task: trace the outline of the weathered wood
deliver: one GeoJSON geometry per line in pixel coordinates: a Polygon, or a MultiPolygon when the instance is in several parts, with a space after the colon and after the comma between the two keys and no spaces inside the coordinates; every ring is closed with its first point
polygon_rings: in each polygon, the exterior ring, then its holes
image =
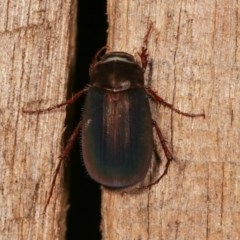
{"type": "Polygon", "coordinates": [[[59,155],[61,138],[64,126],[65,111],[57,111],[53,113],[34,115],[23,114],[22,108],[35,109],[59,103],[65,99],[68,76],[73,54],[73,45],[75,33],[76,2],[68,0],[64,1],[29,1],[2,1],[0,8],[1,19],[0,24],[0,74],[1,84],[0,91],[0,171],[0,235],[2,240],[9,239],[23,240],[30,239],[64,239],[65,230],[66,198],[63,193],[63,188],[59,177],[50,203],[44,215],[43,211],[49,192],[50,186],[59,155]]]}
{"type": "MultiPolygon", "coordinates": [[[[168,144],[171,148],[176,159],[171,165],[168,174],[158,185],[137,194],[124,194],[103,190],[102,201],[102,222],[101,229],[104,240],[152,239],[240,239],[240,214],[239,210],[240,188],[239,180],[240,166],[239,160],[240,156],[239,146],[240,132],[239,109],[240,95],[240,50],[239,45],[240,39],[239,10],[240,6],[237,1],[210,1],[206,0],[198,1],[179,0],[149,1],[116,1],[108,1],[109,30],[108,43],[110,50],[126,51],[130,53],[135,53],[140,49],[143,37],[146,33],[149,21],[153,21],[153,30],[149,40],[149,55],[152,68],[146,72],[146,84],[156,90],[166,100],[182,111],[198,113],[204,111],[206,115],[205,119],[199,118],[191,119],[177,114],[167,109],[152,104],[153,117],[160,125],[168,144]]],[[[162,160],[166,162],[162,149],[158,146],[162,160]]],[[[154,172],[153,178],[159,174],[154,172]]],[[[164,168],[161,163],[160,171],[164,168]]]]}

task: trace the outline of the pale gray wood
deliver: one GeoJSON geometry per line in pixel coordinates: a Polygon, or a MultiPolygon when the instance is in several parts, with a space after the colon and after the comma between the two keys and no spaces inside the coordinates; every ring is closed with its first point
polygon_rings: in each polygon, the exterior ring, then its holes
{"type": "Polygon", "coordinates": [[[65,111],[36,115],[22,114],[22,108],[35,109],[52,105],[63,101],[66,97],[66,90],[70,65],[72,61],[75,32],[76,2],[68,0],[64,1],[55,0],[39,1],[35,0],[15,1],[4,1],[0,3],[0,86],[0,198],[0,239],[5,240],[10,239],[23,240],[64,239],[65,232],[66,204],[66,197],[64,193],[61,174],[57,180],[51,201],[45,214],[43,210],[47,200],[54,171],[56,167],[61,146],[61,139],[64,128],[65,111]]]}

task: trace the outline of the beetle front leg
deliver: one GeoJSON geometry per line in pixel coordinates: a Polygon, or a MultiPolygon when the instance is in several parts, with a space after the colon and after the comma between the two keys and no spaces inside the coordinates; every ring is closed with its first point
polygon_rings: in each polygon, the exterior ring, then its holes
{"type": "Polygon", "coordinates": [[[142,45],[141,50],[138,54],[141,60],[141,66],[143,70],[144,73],[146,69],[148,64],[148,53],[147,53],[148,51],[147,46],[148,48],[148,43],[149,37],[152,31],[153,23],[151,20],[146,34],[144,37],[142,45]]]}

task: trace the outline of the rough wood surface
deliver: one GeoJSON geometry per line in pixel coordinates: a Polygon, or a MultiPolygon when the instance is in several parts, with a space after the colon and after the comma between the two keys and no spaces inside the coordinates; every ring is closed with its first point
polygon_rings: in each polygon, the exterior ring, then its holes
{"type": "MultiPolygon", "coordinates": [[[[240,46],[239,2],[229,0],[215,1],[203,0],[199,1],[177,0],[152,1],[110,0],[108,4],[109,30],[108,43],[110,50],[125,51],[134,54],[140,49],[149,21],[153,21],[153,30],[149,40],[149,52],[152,69],[146,72],[146,84],[157,91],[163,98],[184,112],[206,112],[206,119],[193,119],[184,117],[172,112],[168,109],[152,104],[153,117],[160,125],[168,144],[171,148],[176,159],[171,165],[168,174],[158,185],[137,194],[121,194],[103,190],[102,201],[102,222],[101,229],[104,240],[161,239],[167,240],[176,239],[211,239],[215,240],[240,239],[240,152],[239,148],[240,130],[239,112],[240,108],[240,46]]],[[[161,147],[157,146],[163,161],[165,160],[161,147]]],[[[159,173],[155,171],[150,177],[155,178],[159,173]]],[[[160,171],[164,168],[160,164],[160,171]]]]}
{"type": "Polygon", "coordinates": [[[18,240],[35,239],[64,239],[65,221],[66,200],[63,196],[63,189],[58,178],[51,201],[44,215],[43,210],[48,196],[53,174],[57,163],[65,115],[64,111],[38,115],[22,114],[22,107],[34,109],[51,105],[64,100],[66,96],[66,86],[71,60],[75,21],[76,7],[76,2],[68,0],[64,1],[39,1],[35,0],[17,1],[9,1],[3,0],[0,4],[0,80],[0,161],[0,240],[14,239],[18,240]]]}

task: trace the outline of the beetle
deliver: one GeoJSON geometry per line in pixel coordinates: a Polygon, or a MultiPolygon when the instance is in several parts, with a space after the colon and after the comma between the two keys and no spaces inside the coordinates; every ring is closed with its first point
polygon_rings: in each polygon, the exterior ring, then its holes
{"type": "Polygon", "coordinates": [[[149,103],[149,97],[156,102],[163,105],[180,114],[189,117],[205,117],[204,113],[197,114],[185,113],[173,107],[173,105],[166,102],[151,89],[144,85],[144,77],[145,65],[147,57],[146,48],[141,53],[142,66],[135,60],[133,56],[125,52],[111,52],[104,55],[100,61],[95,61],[90,68],[90,85],[76,94],[66,102],[46,109],[30,111],[31,110],[24,110],[25,113],[39,113],[49,111],[73,103],[84,94],[87,94],[81,122],[77,126],[61,155],[53,180],[53,187],[63,158],[68,157],[70,150],[81,129],[81,141],[84,164],[90,177],[97,182],[104,186],[114,188],[123,188],[134,185],[142,181],[145,177],[149,169],[153,152],[154,151],[153,132],[152,128],[154,127],[167,159],[166,168],[164,172],[155,182],[147,186],[157,183],[167,171],[168,166],[173,157],[167,146],[160,129],[152,118],[149,103]]]}
{"type": "Polygon", "coordinates": [[[153,139],[152,122],[149,103],[144,86],[144,78],[142,69],[135,61],[132,55],[124,52],[112,52],[105,55],[92,69],[90,79],[90,87],[86,97],[85,108],[82,119],[82,136],[81,138],[84,163],[91,178],[103,185],[109,187],[127,187],[135,184],[143,179],[148,171],[153,151],[153,139]]]}
{"type": "Polygon", "coordinates": [[[162,104],[183,115],[190,117],[204,116],[204,114],[191,114],[182,112],[166,102],[152,90],[144,86],[144,73],[145,69],[144,62],[146,62],[147,55],[144,49],[141,55],[142,63],[142,67],[137,63],[132,55],[125,52],[113,52],[105,54],[100,61],[93,65],[90,75],[90,86],[87,95],[82,120],[82,136],[81,140],[84,163],[89,174],[95,181],[105,186],[115,188],[123,188],[134,185],[144,179],[149,169],[154,149],[153,134],[152,127],[154,126],[166,156],[169,163],[173,158],[171,153],[168,149],[160,129],[152,119],[148,97],[162,104]]]}

